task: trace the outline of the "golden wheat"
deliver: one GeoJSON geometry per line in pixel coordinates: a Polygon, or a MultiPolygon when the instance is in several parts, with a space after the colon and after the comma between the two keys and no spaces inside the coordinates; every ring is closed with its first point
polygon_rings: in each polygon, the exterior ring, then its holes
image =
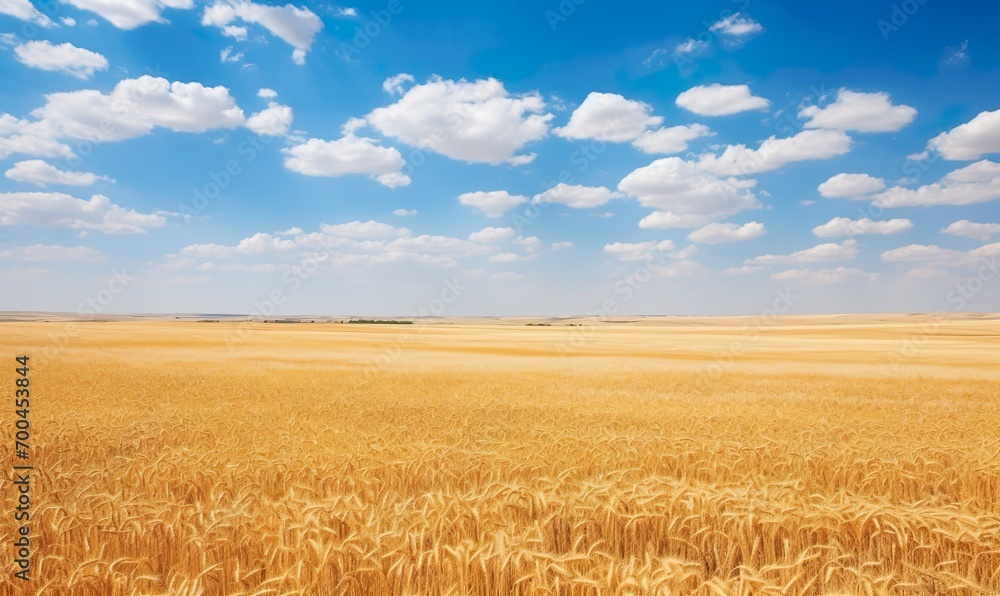
{"type": "MultiPolygon", "coordinates": [[[[33,491],[34,580],[28,588],[7,572],[0,579],[0,592],[50,594],[816,594],[979,594],[1000,592],[1000,404],[995,357],[1000,321],[957,318],[928,335],[919,350],[891,363],[904,337],[920,332],[920,320],[857,318],[839,326],[827,319],[787,319],[747,336],[744,320],[602,325],[565,355],[570,328],[459,324],[398,329],[328,324],[260,325],[231,351],[225,345],[228,324],[122,322],[81,324],[82,332],[52,355],[47,348],[60,323],[3,323],[1,344],[11,363],[0,379],[12,388],[14,355],[32,354],[33,424],[37,471],[33,491]],[[718,359],[742,341],[740,356],[718,359]]],[[[10,514],[2,515],[0,540],[10,545],[16,532],[10,514]]],[[[0,456],[11,462],[11,441],[3,441],[0,456]]]]}

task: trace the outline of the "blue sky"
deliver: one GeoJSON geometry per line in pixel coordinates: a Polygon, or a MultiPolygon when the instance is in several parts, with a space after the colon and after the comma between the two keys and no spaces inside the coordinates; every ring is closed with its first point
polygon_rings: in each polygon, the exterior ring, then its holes
{"type": "Polygon", "coordinates": [[[1000,6],[973,2],[739,2],[663,3],[576,1],[481,3],[391,1],[283,4],[234,0],[0,0],[0,273],[5,289],[0,309],[122,313],[161,312],[396,315],[637,314],[759,314],[791,294],[787,312],[998,311],[1000,239],[1000,41],[994,33],[1000,6]]]}

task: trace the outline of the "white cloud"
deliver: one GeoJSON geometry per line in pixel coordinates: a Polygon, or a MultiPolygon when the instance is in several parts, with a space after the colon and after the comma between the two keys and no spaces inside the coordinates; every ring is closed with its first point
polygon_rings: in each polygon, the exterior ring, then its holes
{"type": "Polygon", "coordinates": [[[983,111],[971,120],[933,138],[927,144],[927,149],[938,151],[942,157],[948,160],[969,160],[978,159],[985,154],[1000,152],[1000,109],[991,112],[983,111]]]}
{"type": "Polygon", "coordinates": [[[491,78],[474,82],[445,80],[434,76],[429,82],[411,87],[395,104],[373,110],[367,117],[368,122],[383,134],[398,138],[407,144],[431,150],[454,159],[474,163],[498,164],[506,162],[524,163],[524,157],[516,153],[528,143],[542,139],[547,135],[551,114],[542,114],[546,104],[538,94],[529,94],[517,97],[510,96],[501,82],[491,78]]]}
{"type": "Polygon", "coordinates": [[[703,116],[724,116],[750,110],[765,110],[770,106],[770,102],[766,99],[752,94],[748,85],[723,85],[715,83],[707,85],[699,85],[681,93],[676,99],[676,104],[687,110],[703,116]]]}
{"type": "Polygon", "coordinates": [[[253,24],[259,24],[293,47],[293,61],[302,65],[315,36],[323,27],[322,20],[314,13],[307,8],[300,8],[290,4],[279,6],[257,4],[248,0],[220,0],[205,8],[202,17],[202,25],[213,26],[222,29],[237,21],[253,24]]]}
{"type": "Polygon", "coordinates": [[[165,79],[143,76],[136,79],[127,79],[119,82],[109,95],[93,90],[52,93],[46,96],[46,104],[32,112],[35,122],[24,123],[20,131],[44,139],[71,138],[104,141],[118,141],[148,134],[157,126],[180,132],[200,132],[217,128],[234,128],[244,123],[244,116],[225,86],[206,87],[199,83],[169,82],[165,79]]]}
{"type": "Polygon", "coordinates": [[[881,260],[888,262],[918,261],[945,264],[954,264],[968,260],[968,254],[957,250],[947,249],[934,245],[925,245],[911,244],[899,248],[888,250],[882,253],[881,260]]]}
{"type": "Polygon", "coordinates": [[[670,240],[665,240],[661,241],[650,241],[635,243],[627,243],[617,242],[604,245],[603,252],[626,262],[646,260],[654,256],[658,253],[662,254],[673,255],[677,252],[675,243],[670,240]]]}
{"type": "Polygon", "coordinates": [[[763,27],[756,21],[749,17],[744,16],[740,13],[735,13],[714,23],[709,29],[710,31],[740,39],[745,38],[749,36],[763,31],[763,27]]]}
{"type": "Polygon", "coordinates": [[[244,52],[234,52],[232,46],[228,46],[220,51],[220,62],[225,63],[238,63],[244,58],[244,52]]]}
{"type": "Polygon", "coordinates": [[[646,153],[661,154],[678,153],[687,150],[689,141],[702,137],[709,136],[713,134],[708,127],[700,124],[692,124],[690,125],[680,125],[667,128],[661,128],[644,132],[632,142],[633,146],[646,153]]]}
{"type": "Polygon", "coordinates": [[[953,171],[946,175],[938,182],[912,189],[896,186],[870,197],[874,204],[889,208],[896,207],[940,205],[966,205],[991,201],[1000,198],[1000,163],[983,160],[953,171]]]}
{"type": "Polygon", "coordinates": [[[764,235],[767,231],[762,223],[754,221],[740,226],[734,223],[711,223],[689,234],[687,238],[694,242],[713,244],[754,239],[764,235]]]}
{"type": "Polygon", "coordinates": [[[39,261],[43,262],[58,261],[87,262],[103,261],[105,258],[101,252],[93,248],[81,246],[72,247],[36,244],[31,246],[13,247],[6,249],[0,249],[0,258],[5,259],[23,261],[39,261]]]}
{"type": "Polygon", "coordinates": [[[836,102],[821,108],[815,105],[801,109],[798,117],[810,119],[805,123],[805,128],[818,128],[865,132],[893,132],[901,129],[913,121],[918,111],[910,105],[892,105],[888,92],[869,93],[855,92],[842,88],[838,92],[836,102]]]}
{"type": "MultiPolygon", "coordinates": [[[[688,39],[676,45],[672,53],[675,56],[684,56],[694,54],[699,54],[705,51],[710,45],[707,41],[691,39],[688,39]]],[[[657,52],[654,52],[647,60],[647,62],[651,62],[655,57],[657,52]]]]}
{"type": "Polygon", "coordinates": [[[506,227],[488,227],[469,235],[469,240],[474,242],[493,243],[505,242],[511,239],[516,235],[516,231],[512,228],[506,227]]]}
{"type": "Polygon", "coordinates": [[[712,219],[734,214],[744,210],[760,208],[760,204],[750,189],[756,185],[756,181],[734,178],[722,179],[696,165],[676,157],[670,157],[657,160],[628,174],[618,185],[618,189],[638,199],[641,205],[655,209],[660,215],[654,214],[646,218],[639,224],[642,228],[694,227],[703,225],[712,219]]]}
{"type": "Polygon", "coordinates": [[[339,177],[348,174],[366,174],[383,185],[391,188],[408,185],[411,179],[400,171],[405,163],[399,151],[394,148],[377,145],[375,140],[348,134],[334,142],[314,138],[293,147],[283,150],[286,156],[284,162],[287,169],[311,176],[339,177]]]}
{"type": "Polygon", "coordinates": [[[725,269],[721,273],[725,275],[744,275],[756,273],[763,271],[765,268],[761,266],[752,266],[744,265],[739,267],[733,267],[725,269]]]}
{"type": "Polygon", "coordinates": [[[591,92],[572,114],[566,127],[552,129],[556,135],[569,139],[591,139],[612,142],[623,142],[635,139],[650,127],[660,126],[664,118],[652,115],[652,106],[644,102],[630,100],[618,94],[609,93],[591,92]]]}
{"type": "Polygon", "coordinates": [[[0,194],[0,225],[19,225],[97,230],[107,234],[132,234],[145,233],[148,228],[166,226],[166,220],[160,215],[139,213],[114,204],[107,196],[95,195],[88,201],[62,193],[14,192],[0,194]]]}
{"type": "Polygon", "coordinates": [[[526,197],[519,195],[511,195],[505,191],[492,191],[488,192],[479,191],[475,192],[464,193],[458,197],[460,204],[477,208],[483,211],[489,217],[500,217],[507,211],[527,201],[526,197]]]}
{"type": "Polygon", "coordinates": [[[821,237],[836,237],[872,234],[887,235],[901,233],[912,229],[914,223],[907,219],[894,219],[883,221],[874,221],[864,218],[858,220],[842,217],[837,217],[824,224],[816,227],[812,230],[815,235],[821,237]]]}
{"type": "Polygon", "coordinates": [[[65,73],[81,79],[90,78],[96,70],[106,70],[108,66],[108,61],[103,55],[66,43],[54,45],[47,41],[29,41],[16,47],[13,52],[18,61],[30,67],[46,71],[56,71],[65,73]]]}
{"type": "Polygon", "coordinates": [[[840,244],[832,243],[821,244],[807,249],[794,252],[788,255],[780,255],[768,254],[746,260],[744,264],[753,265],[765,265],[787,263],[807,263],[828,261],[847,260],[855,258],[858,253],[857,242],[851,238],[840,244]]]}
{"type": "Polygon", "coordinates": [[[60,19],[62,23],[69,27],[73,27],[76,26],[77,22],[76,20],[70,17],[63,17],[60,19]]]}
{"type": "Polygon", "coordinates": [[[238,41],[246,41],[248,34],[248,29],[243,27],[228,25],[221,28],[224,36],[230,37],[238,41]]]}
{"type": "Polygon", "coordinates": [[[575,244],[571,241],[564,241],[560,242],[555,242],[550,245],[550,250],[555,251],[563,250],[565,249],[572,248],[575,244]]]}
{"type": "Polygon", "coordinates": [[[258,97],[265,99],[271,100],[276,98],[278,94],[275,90],[268,88],[260,88],[257,93],[258,97]]]}
{"type": "Polygon", "coordinates": [[[50,27],[54,24],[50,19],[35,8],[29,0],[4,0],[0,2],[0,14],[5,14],[29,22],[31,22],[43,27],[50,27]]]}
{"type": "Polygon", "coordinates": [[[851,147],[851,140],[843,131],[827,130],[804,130],[791,137],[783,138],[770,137],[761,143],[758,149],[750,149],[741,144],[728,146],[721,155],[705,154],[699,156],[697,164],[702,169],[721,175],[741,175],[764,172],[774,170],[792,162],[827,159],[847,153],[851,147]]]}
{"type": "Polygon", "coordinates": [[[358,17],[358,10],[353,7],[341,7],[337,9],[337,15],[344,17],[358,17]]]}
{"type": "Polygon", "coordinates": [[[534,196],[533,203],[551,203],[560,204],[579,209],[584,208],[593,208],[605,204],[613,199],[624,197],[623,193],[613,191],[605,187],[590,187],[579,185],[568,185],[561,182],[554,187],[534,196]]]}
{"type": "Polygon", "coordinates": [[[410,216],[414,216],[418,214],[417,210],[409,210],[402,208],[398,208],[391,213],[396,216],[403,216],[401,217],[410,216]]]}
{"type": "Polygon", "coordinates": [[[320,228],[323,233],[350,238],[393,238],[402,237],[410,235],[410,231],[405,228],[398,228],[386,223],[370,220],[366,222],[356,221],[333,225],[324,225],[320,228]]]}
{"type": "Polygon", "coordinates": [[[776,281],[792,281],[802,283],[838,283],[854,279],[860,279],[874,282],[878,276],[855,268],[846,268],[841,265],[834,269],[821,269],[817,271],[812,271],[805,269],[794,269],[772,274],[770,278],[776,281]]]}
{"type": "Polygon", "coordinates": [[[190,9],[194,6],[193,0],[60,0],[77,8],[95,13],[112,23],[116,28],[128,30],[153,22],[167,22],[161,13],[165,8],[190,9]]]}
{"type": "Polygon", "coordinates": [[[967,220],[960,220],[953,223],[940,231],[943,233],[977,239],[987,241],[994,235],[1000,234],[1000,224],[994,223],[974,223],[967,220]]]}
{"type": "Polygon", "coordinates": [[[279,104],[275,102],[269,102],[269,108],[256,113],[247,119],[246,123],[246,127],[260,135],[279,136],[283,136],[287,134],[293,121],[293,110],[288,106],[279,104]]]}
{"type": "Polygon", "coordinates": [[[382,85],[383,90],[392,95],[398,95],[403,93],[405,84],[410,83],[410,84],[415,83],[415,78],[411,75],[407,73],[400,73],[385,80],[382,85]]]}
{"type": "Polygon", "coordinates": [[[520,262],[530,260],[531,257],[524,255],[517,254],[517,253],[506,252],[490,256],[487,260],[491,262],[502,263],[520,262]]]}
{"type": "Polygon", "coordinates": [[[864,174],[853,174],[841,173],[831,177],[825,182],[819,185],[818,190],[823,197],[852,197],[872,193],[884,189],[885,185],[883,179],[864,174]]]}
{"type": "Polygon", "coordinates": [[[88,172],[63,171],[42,160],[29,160],[19,162],[5,172],[6,177],[16,181],[30,183],[44,188],[47,184],[78,186],[89,186],[100,180],[111,180],[105,176],[101,176],[88,172]]]}

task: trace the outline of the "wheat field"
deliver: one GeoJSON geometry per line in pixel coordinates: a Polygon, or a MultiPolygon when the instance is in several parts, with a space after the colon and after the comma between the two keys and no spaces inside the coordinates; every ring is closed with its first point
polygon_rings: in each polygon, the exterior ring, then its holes
{"type": "MultiPolygon", "coordinates": [[[[80,323],[74,336],[60,341],[66,322],[0,322],[4,387],[14,387],[14,356],[31,355],[33,459],[33,579],[29,587],[13,577],[12,555],[5,561],[0,593],[51,594],[994,594],[1000,592],[1000,317],[956,315],[943,320],[900,316],[783,317],[763,325],[738,318],[658,318],[530,327],[518,320],[437,322],[428,325],[252,324],[227,346],[238,324],[140,320],[80,323]]],[[[16,536],[11,514],[3,513],[0,540],[9,546],[16,536]]],[[[4,509],[13,510],[10,466],[5,464],[4,509]]],[[[0,455],[12,462],[13,440],[3,439],[0,455]]],[[[13,429],[13,407],[0,420],[13,429]]]]}

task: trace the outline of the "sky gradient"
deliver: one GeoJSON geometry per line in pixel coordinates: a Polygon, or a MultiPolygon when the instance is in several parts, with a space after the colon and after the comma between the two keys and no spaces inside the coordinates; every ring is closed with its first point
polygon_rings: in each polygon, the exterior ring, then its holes
{"type": "Polygon", "coordinates": [[[776,305],[790,313],[1000,311],[1000,41],[995,33],[1000,5],[939,1],[818,3],[731,1],[658,4],[585,0],[491,3],[438,2],[270,3],[242,0],[0,0],[0,277],[5,287],[0,309],[104,313],[201,313],[390,315],[759,314],[776,305]]]}

